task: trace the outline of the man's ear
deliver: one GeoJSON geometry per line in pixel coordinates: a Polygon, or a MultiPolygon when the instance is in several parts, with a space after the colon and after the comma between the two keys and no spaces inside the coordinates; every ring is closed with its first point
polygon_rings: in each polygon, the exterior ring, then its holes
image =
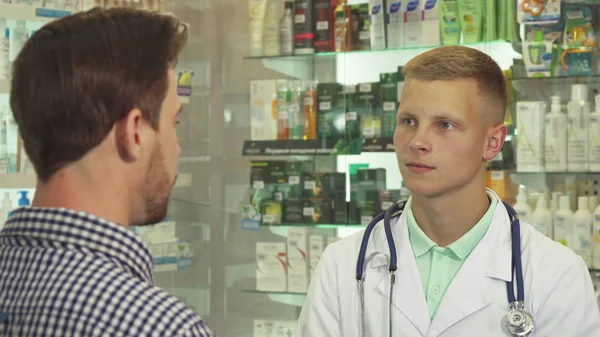
{"type": "Polygon", "coordinates": [[[145,136],[145,130],[148,126],[145,122],[142,113],[139,109],[133,109],[128,113],[126,117],[118,121],[115,125],[115,139],[119,154],[124,161],[129,162],[140,160],[142,157],[142,146],[145,136]]]}
{"type": "Polygon", "coordinates": [[[506,138],[507,132],[507,128],[505,124],[499,124],[489,129],[487,135],[483,153],[483,160],[488,161],[492,160],[497,154],[501,152],[503,146],[506,138]]]}

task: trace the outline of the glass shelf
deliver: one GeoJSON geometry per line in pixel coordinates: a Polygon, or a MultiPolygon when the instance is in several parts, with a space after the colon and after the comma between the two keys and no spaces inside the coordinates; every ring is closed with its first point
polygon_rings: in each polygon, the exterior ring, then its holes
{"type": "Polygon", "coordinates": [[[260,290],[250,289],[246,289],[242,291],[245,293],[265,294],[270,295],[285,295],[302,296],[306,296],[306,293],[285,292],[262,291],[260,290]]]}
{"type": "Polygon", "coordinates": [[[566,76],[530,78],[516,78],[512,79],[512,85],[519,95],[531,100],[548,100],[553,95],[557,95],[561,97],[563,101],[567,101],[571,95],[571,86],[574,84],[586,84],[593,93],[600,92],[600,75],[593,75],[591,76],[566,76]]]}
{"type": "MultiPolygon", "coordinates": [[[[420,51],[440,47],[440,45],[433,45],[429,46],[417,46],[402,48],[371,50],[357,50],[345,52],[325,52],[310,54],[283,55],[263,56],[247,56],[243,59],[250,60],[271,60],[275,59],[292,60],[299,60],[306,61],[311,60],[315,57],[324,57],[322,58],[348,55],[369,54],[376,54],[400,52],[415,51],[420,51]]],[[[504,44],[508,42],[504,40],[497,40],[493,41],[488,41],[462,45],[478,49],[480,49],[492,45],[504,44]]]]}
{"type": "Polygon", "coordinates": [[[547,175],[551,176],[566,175],[600,175],[600,172],[523,172],[516,171],[509,173],[512,174],[522,176],[532,176],[547,175]]]}
{"type": "Polygon", "coordinates": [[[250,140],[244,141],[242,152],[243,156],[328,156],[351,155],[358,155],[364,152],[394,152],[393,138],[389,137],[384,137],[380,138],[372,138],[364,139],[360,138],[347,140],[343,139],[312,140],[250,140]]]}
{"type": "Polygon", "coordinates": [[[290,224],[287,223],[283,224],[262,224],[259,226],[264,227],[272,227],[270,228],[279,227],[293,227],[314,228],[344,228],[346,227],[359,228],[364,225],[360,224],[305,224],[301,223],[297,224],[290,224]]]}

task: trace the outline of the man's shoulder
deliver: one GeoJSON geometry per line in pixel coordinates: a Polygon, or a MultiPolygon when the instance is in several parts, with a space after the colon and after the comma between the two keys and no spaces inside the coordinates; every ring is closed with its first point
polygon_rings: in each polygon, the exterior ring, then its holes
{"type": "Polygon", "coordinates": [[[114,288],[119,286],[119,290],[114,289],[110,302],[104,301],[97,303],[88,302],[88,304],[100,308],[108,314],[115,314],[117,326],[114,328],[127,331],[128,335],[142,336],[159,334],[165,336],[208,336],[209,331],[201,317],[193,310],[177,298],[158,287],[133,277],[115,280],[114,288]],[[199,332],[194,335],[194,331],[199,332]]]}
{"type": "Polygon", "coordinates": [[[553,240],[537,230],[533,226],[528,223],[522,222],[521,227],[526,229],[524,232],[526,240],[522,244],[522,250],[523,254],[529,256],[531,262],[529,264],[542,272],[545,270],[552,273],[560,274],[571,268],[582,264],[583,259],[571,249],[558,242],[553,240]]]}

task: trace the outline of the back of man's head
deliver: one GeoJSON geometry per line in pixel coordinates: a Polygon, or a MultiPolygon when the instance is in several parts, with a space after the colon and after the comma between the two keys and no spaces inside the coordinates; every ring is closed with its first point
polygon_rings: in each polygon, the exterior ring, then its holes
{"type": "Polygon", "coordinates": [[[506,83],[503,72],[496,62],[488,55],[476,49],[462,46],[445,46],[430,50],[410,60],[403,68],[403,72],[408,80],[412,78],[428,81],[438,80],[449,81],[464,79],[471,79],[476,81],[481,98],[480,102],[485,102],[485,106],[482,110],[489,114],[490,120],[495,124],[503,123],[507,105],[507,94],[506,83]]]}
{"type": "Polygon", "coordinates": [[[40,180],[45,183],[61,168],[80,159],[104,140],[117,121],[124,119],[132,109],[140,109],[145,120],[154,128],[158,129],[160,109],[167,90],[169,69],[173,67],[187,39],[187,28],[174,17],[148,11],[119,8],[108,10],[95,9],[60,19],[46,25],[35,33],[27,42],[13,64],[10,104],[15,120],[19,127],[25,150],[40,180]]]}

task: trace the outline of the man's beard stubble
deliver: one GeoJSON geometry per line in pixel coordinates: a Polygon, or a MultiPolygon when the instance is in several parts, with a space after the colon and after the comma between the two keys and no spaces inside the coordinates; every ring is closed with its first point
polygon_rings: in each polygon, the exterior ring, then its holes
{"type": "Polygon", "coordinates": [[[177,176],[171,182],[165,163],[164,156],[162,155],[161,146],[159,145],[155,147],[152,156],[152,160],[146,173],[145,182],[142,195],[144,198],[144,209],[145,213],[144,218],[145,220],[137,226],[146,226],[155,224],[163,221],[166,217],[168,213],[168,205],[171,193],[176,181],[177,176]]]}

